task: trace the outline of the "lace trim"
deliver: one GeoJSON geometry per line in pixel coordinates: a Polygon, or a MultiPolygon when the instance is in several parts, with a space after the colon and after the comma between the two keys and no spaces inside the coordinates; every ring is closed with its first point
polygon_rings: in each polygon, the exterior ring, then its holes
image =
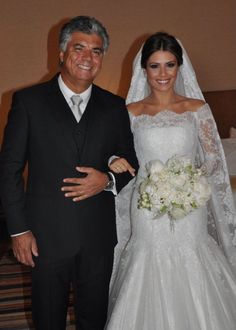
{"type": "Polygon", "coordinates": [[[169,109],[163,110],[155,114],[156,115],[143,114],[136,116],[129,112],[130,119],[132,132],[133,132],[141,126],[142,129],[144,127],[142,126],[155,127],[176,126],[180,125],[185,122],[192,123],[190,122],[194,123],[196,118],[195,118],[197,113],[203,112],[203,114],[206,110],[206,104],[205,104],[196,111],[195,112],[191,111],[186,111],[181,113],[177,113],[169,109]]]}

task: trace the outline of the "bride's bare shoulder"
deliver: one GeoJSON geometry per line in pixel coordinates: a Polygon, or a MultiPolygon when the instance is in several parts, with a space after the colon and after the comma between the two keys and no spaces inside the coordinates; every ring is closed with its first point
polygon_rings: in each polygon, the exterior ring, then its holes
{"type": "Polygon", "coordinates": [[[128,111],[135,116],[137,116],[141,114],[144,106],[143,100],[140,101],[131,103],[127,105],[128,111]]]}
{"type": "Polygon", "coordinates": [[[185,107],[186,111],[191,111],[195,112],[196,111],[204,105],[205,103],[204,101],[200,99],[186,98],[184,102],[185,107]]]}

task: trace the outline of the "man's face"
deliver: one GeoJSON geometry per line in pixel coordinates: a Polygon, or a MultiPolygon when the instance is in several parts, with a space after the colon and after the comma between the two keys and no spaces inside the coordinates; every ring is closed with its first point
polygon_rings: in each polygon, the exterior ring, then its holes
{"type": "Polygon", "coordinates": [[[61,71],[62,77],[64,81],[69,88],[78,93],[83,91],[88,88],[100,71],[102,66],[103,54],[103,42],[100,36],[96,34],[87,34],[80,32],[75,32],[71,34],[71,38],[68,42],[67,47],[65,52],[60,51],[60,61],[63,62],[61,71]]]}

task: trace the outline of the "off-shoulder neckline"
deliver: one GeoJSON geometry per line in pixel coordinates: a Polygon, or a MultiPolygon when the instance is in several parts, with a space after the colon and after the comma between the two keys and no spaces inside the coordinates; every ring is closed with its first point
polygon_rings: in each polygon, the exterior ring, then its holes
{"type": "Polygon", "coordinates": [[[129,115],[134,118],[145,117],[149,117],[153,118],[158,116],[164,113],[172,113],[177,116],[180,116],[191,113],[196,114],[204,110],[204,109],[208,104],[206,103],[201,106],[195,111],[188,110],[181,113],[178,113],[172,110],[167,109],[160,111],[153,115],[147,114],[134,115],[132,112],[128,111],[129,115]]]}

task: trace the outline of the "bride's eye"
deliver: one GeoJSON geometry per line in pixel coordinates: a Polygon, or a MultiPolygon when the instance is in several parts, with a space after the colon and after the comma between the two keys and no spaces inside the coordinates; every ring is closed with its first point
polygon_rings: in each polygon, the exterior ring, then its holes
{"type": "Polygon", "coordinates": [[[176,66],[176,62],[169,62],[168,64],[167,62],[167,67],[170,68],[172,68],[176,66]]]}
{"type": "Polygon", "coordinates": [[[149,66],[151,69],[155,69],[159,67],[160,66],[156,63],[152,63],[154,64],[150,64],[149,66]]]}

